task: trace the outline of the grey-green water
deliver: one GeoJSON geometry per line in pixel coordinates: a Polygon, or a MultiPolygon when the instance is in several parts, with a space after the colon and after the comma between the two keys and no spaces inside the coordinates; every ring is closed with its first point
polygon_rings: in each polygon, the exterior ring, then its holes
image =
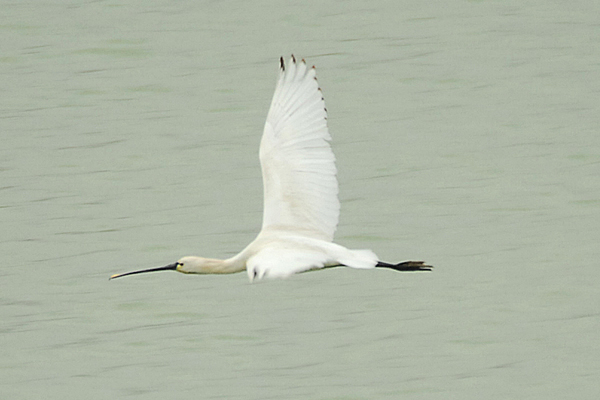
{"type": "Polygon", "coordinates": [[[0,255],[0,397],[15,399],[189,399],[598,399],[600,375],[600,261],[600,34],[597,3],[504,1],[406,2],[376,1],[230,2],[3,2],[0,17],[0,255]],[[278,56],[293,53],[316,65],[328,107],[341,187],[342,213],[336,241],[353,248],[371,247],[383,260],[423,259],[437,266],[433,273],[399,274],[389,271],[332,270],[299,275],[287,280],[250,285],[245,275],[193,276],[171,273],[141,275],[108,282],[110,274],[169,263],[184,255],[230,256],[245,246],[260,228],[262,191],[257,152],[262,126],[275,84],[278,56]]]}

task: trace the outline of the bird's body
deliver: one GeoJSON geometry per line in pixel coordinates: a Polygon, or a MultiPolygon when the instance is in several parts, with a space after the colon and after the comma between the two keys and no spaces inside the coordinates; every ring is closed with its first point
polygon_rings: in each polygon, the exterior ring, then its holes
{"type": "Polygon", "coordinates": [[[321,91],[316,80],[315,67],[307,68],[305,61],[297,62],[293,56],[287,67],[281,57],[279,78],[265,125],[259,152],[264,186],[264,205],[262,229],[254,240],[238,254],[226,260],[210,259],[198,257],[185,257],[168,266],[116,275],[111,278],[137,273],[166,270],[175,270],[185,273],[207,274],[212,273],[234,273],[246,270],[251,281],[266,278],[282,278],[299,272],[336,266],[344,266],[361,269],[384,267],[404,271],[427,270],[432,268],[419,261],[391,264],[381,262],[372,250],[351,250],[332,242],[338,222],[340,206],[334,154],[329,143],[331,139],[327,128],[326,111],[321,91]]]}
{"type": "Polygon", "coordinates": [[[295,233],[276,230],[267,230],[262,232],[246,248],[233,257],[225,260],[211,259],[196,257],[184,257],[178,261],[183,264],[176,270],[186,273],[212,274],[217,273],[234,273],[247,270],[250,280],[266,278],[283,278],[292,274],[320,268],[338,266],[346,266],[365,269],[374,268],[378,261],[376,256],[371,250],[350,250],[340,245],[330,242],[295,233]]]}

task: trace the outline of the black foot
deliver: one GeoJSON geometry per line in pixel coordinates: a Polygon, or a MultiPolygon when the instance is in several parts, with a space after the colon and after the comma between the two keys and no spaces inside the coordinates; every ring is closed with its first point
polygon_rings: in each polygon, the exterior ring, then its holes
{"type": "Polygon", "coordinates": [[[431,271],[433,267],[424,263],[423,261],[409,261],[403,262],[396,264],[391,264],[379,261],[376,266],[380,268],[388,268],[393,269],[399,271],[431,271]]]}

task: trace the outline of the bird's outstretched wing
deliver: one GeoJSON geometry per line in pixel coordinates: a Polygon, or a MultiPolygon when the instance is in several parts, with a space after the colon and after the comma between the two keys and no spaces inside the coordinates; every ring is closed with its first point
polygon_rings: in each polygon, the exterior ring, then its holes
{"type": "Polygon", "coordinates": [[[260,147],[260,157],[264,189],[264,200],[263,231],[270,229],[278,229],[291,230],[297,233],[324,240],[331,241],[337,226],[340,207],[334,155],[329,144],[330,136],[327,126],[327,116],[323,96],[316,80],[315,67],[307,68],[304,60],[297,62],[293,56],[287,66],[281,57],[279,78],[267,118],[260,147]]]}

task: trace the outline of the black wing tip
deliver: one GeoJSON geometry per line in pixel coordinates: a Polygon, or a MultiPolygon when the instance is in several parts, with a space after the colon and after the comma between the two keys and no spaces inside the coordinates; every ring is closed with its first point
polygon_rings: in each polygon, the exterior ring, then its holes
{"type": "MultiPolygon", "coordinates": [[[[280,56],[279,62],[280,64],[280,69],[285,72],[286,70],[284,58],[283,56],[280,56]]],[[[294,54],[291,54],[291,61],[293,64],[297,64],[299,63],[294,54]]],[[[305,65],[306,65],[306,61],[303,57],[299,62],[305,65]]],[[[316,69],[316,67],[314,65],[310,68],[315,69],[316,69]]],[[[315,79],[316,81],[316,76],[315,79]]]]}

